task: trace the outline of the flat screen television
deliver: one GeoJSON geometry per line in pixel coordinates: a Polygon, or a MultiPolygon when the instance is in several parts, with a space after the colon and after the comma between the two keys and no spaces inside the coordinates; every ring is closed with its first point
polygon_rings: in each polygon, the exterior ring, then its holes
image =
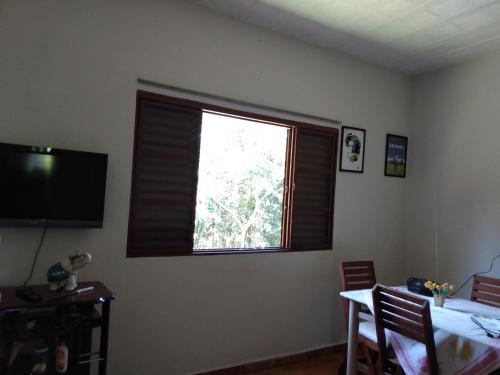
{"type": "Polygon", "coordinates": [[[90,227],[97,228],[102,227],[104,207],[107,166],[108,155],[86,152],[65,150],[48,147],[19,145],[0,143],[0,226],[19,227],[90,227]]]}

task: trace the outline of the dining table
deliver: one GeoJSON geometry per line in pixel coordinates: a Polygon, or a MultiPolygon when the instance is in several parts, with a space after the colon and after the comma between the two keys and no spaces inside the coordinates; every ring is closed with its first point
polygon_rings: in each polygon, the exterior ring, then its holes
{"type": "MultiPolygon", "coordinates": [[[[471,374],[488,373],[500,368],[500,338],[489,335],[473,320],[480,320],[496,331],[500,332],[500,308],[457,297],[446,298],[444,306],[440,307],[434,306],[433,298],[420,295],[418,296],[429,300],[432,324],[435,332],[435,337],[437,341],[437,332],[441,333],[441,337],[445,335],[457,338],[462,341],[467,341],[474,352],[474,346],[481,349],[482,358],[474,358],[462,368],[454,369],[453,373],[460,374],[471,374]]],[[[371,289],[363,289],[340,292],[340,296],[349,300],[349,306],[347,365],[347,375],[357,374],[358,350],[358,340],[360,313],[361,306],[367,306],[373,313],[373,305],[371,289]]],[[[395,351],[399,361],[410,366],[413,353],[405,353],[406,338],[397,335],[393,337],[395,351]],[[403,340],[397,339],[397,336],[403,340]]],[[[405,286],[395,286],[396,289],[410,293],[405,286]]],[[[403,367],[410,373],[418,373],[421,371],[403,367]]],[[[365,313],[360,315],[366,317],[365,313]]],[[[447,350],[449,351],[449,342],[447,350]]]]}

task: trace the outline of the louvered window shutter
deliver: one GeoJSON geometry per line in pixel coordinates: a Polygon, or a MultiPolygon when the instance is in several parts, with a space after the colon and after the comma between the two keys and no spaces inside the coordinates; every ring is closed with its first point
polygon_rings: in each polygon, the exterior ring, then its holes
{"type": "Polygon", "coordinates": [[[200,110],[164,103],[138,94],[133,175],[127,253],[129,257],[146,256],[183,255],[192,254],[195,213],[202,113],[200,110]]]}
{"type": "Polygon", "coordinates": [[[294,185],[292,191],[291,248],[295,250],[305,250],[328,249],[332,248],[335,175],[337,132],[324,132],[300,128],[297,131],[295,155],[295,162],[294,185]]]}

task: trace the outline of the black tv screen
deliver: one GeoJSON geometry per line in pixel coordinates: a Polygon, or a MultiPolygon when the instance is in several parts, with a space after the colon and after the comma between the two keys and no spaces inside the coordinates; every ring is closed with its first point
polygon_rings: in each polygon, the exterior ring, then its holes
{"type": "Polygon", "coordinates": [[[37,146],[26,146],[0,143],[0,226],[61,227],[102,227],[108,155],[87,152],[73,151],[37,146]]]}

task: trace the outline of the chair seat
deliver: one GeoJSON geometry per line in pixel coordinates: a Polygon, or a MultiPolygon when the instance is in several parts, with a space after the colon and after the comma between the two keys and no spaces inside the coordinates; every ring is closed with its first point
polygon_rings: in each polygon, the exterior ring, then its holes
{"type": "Polygon", "coordinates": [[[359,334],[373,342],[377,343],[377,337],[375,324],[374,322],[366,321],[360,321],[359,326],[359,334]]]}
{"type": "MultiPolygon", "coordinates": [[[[359,324],[359,334],[371,341],[378,344],[377,340],[376,327],[374,322],[368,321],[360,321],[359,324]]],[[[386,346],[390,348],[390,343],[388,339],[386,337],[386,346]]]]}

